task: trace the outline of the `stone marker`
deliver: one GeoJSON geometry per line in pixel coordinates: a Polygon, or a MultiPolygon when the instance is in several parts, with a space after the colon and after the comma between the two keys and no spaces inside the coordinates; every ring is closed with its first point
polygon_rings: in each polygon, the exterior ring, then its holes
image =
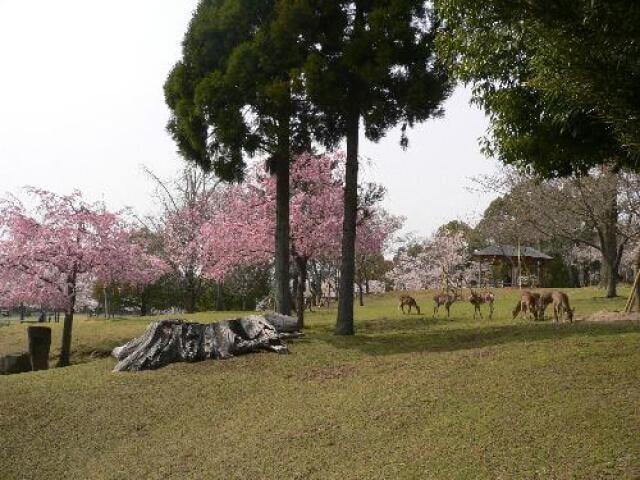
{"type": "Polygon", "coordinates": [[[49,327],[33,326],[35,327],[28,327],[28,344],[30,359],[32,370],[44,370],[48,369],[48,365],[51,340],[51,331],[49,327]]]}
{"type": "Polygon", "coordinates": [[[0,357],[0,374],[13,374],[27,372],[31,371],[31,366],[30,357],[28,352],[19,352],[5,355],[0,357]]]}

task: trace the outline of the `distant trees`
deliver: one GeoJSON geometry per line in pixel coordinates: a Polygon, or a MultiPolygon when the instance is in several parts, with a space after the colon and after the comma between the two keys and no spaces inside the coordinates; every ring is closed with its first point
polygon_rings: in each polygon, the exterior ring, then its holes
{"type": "Polygon", "coordinates": [[[356,245],[356,282],[360,306],[364,305],[363,297],[365,293],[369,294],[369,283],[373,280],[382,281],[392,267],[391,262],[386,261],[384,255],[403,223],[403,219],[388,214],[373,204],[363,211],[357,230],[356,245]]]}
{"type": "Polygon", "coordinates": [[[470,267],[470,257],[467,243],[463,231],[450,232],[445,227],[432,236],[421,240],[413,240],[399,250],[394,259],[394,267],[388,275],[398,289],[412,290],[426,288],[439,288],[445,291],[459,288],[468,285],[473,271],[470,267]]]}
{"type": "Polygon", "coordinates": [[[534,177],[508,172],[504,177],[485,183],[499,189],[504,195],[489,208],[479,226],[486,231],[490,230],[504,238],[505,231],[510,231],[522,241],[526,239],[530,243],[540,240],[563,239],[571,245],[579,245],[599,251],[603,268],[601,277],[606,287],[608,297],[616,297],[619,268],[625,249],[640,238],[640,210],[638,206],[638,187],[640,180],[637,174],[626,171],[616,171],[608,167],[592,169],[587,175],[541,181],[534,177]]]}

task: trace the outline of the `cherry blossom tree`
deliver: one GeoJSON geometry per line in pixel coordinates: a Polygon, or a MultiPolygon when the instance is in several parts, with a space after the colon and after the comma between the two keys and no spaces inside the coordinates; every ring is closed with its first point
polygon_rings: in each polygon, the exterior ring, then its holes
{"type": "Polygon", "coordinates": [[[162,240],[162,258],[169,265],[183,286],[185,294],[184,306],[187,312],[194,312],[203,288],[203,257],[201,228],[211,217],[218,206],[220,194],[218,187],[219,183],[211,174],[205,173],[192,165],[184,168],[179,176],[170,182],[161,179],[148,169],[147,174],[156,182],[156,196],[162,211],[157,218],[149,218],[143,221],[149,229],[158,233],[162,240]]]}
{"type": "MultiPolygon", "coordinates": [[[[304,154],[297,156],[291,168],[290,181],[290,251],[298,272],[296,297],[299,323],[302,328],[303,318],[304,292],[307,281],[307,266],[310,259],[322,255],[335,255],[340,246],[342,203],[342,188],[340,173],[342,158],[341,154],[321,155],[304,154]]],[[[273,238],[275,229],[276,181],[261,168],[257,168],[247,183],[230,187],[225,192],[221,207],[217,209],[211,219],[202,229],[205,260],[205,276],[219,281],[236,266],[263,264],[271,261],[274,254],[273,238]]]]}
{"type": "Polygon", "coordinates": [[[369,293],[369,281],[383,278],[388,266],[384,259],[384,253],[388,248],[395,234],[402,226],[404,220],[400,217],[390,215],[383,210],[375,206],[371,206],[365,210],[361,210],[360,220],[357,226],[356,247],[356,283],[358,290],[360,307],[364,305],[363,296],[364,292],[369,293]]]}
{"type": "MultiPolygon", "coordinates": [[[[59,195],[42,190],[28,189],[28,193],[35,207],[28,209],[18,199],[13,197],[3,200],[0,206],[0,268],[3,274],[3,291],[10,291],[12,299],[41,304],[55,304],[65,311],[61,349],[58,366],[67,366],[69,362],[74,314],[79,294],[84,287],[97,279],[103,279],[117,271],[131,274],[128,280],[133,280],[135,267],[130,266],[131,259],[140,253],[132,250],[124,223],[118,214],[107,211],[103,204],[86,202],[78,190],[69,195],[59,195]]],[[[145,280],[137,276],[137,281],[145,280]]]]}
{"type": "Polygon", "coordinates": [[[93,277],[103,288],[105,311],[105,316],[109,316],[108,291],[113,292],[117,289],[135,292],[140,299],[140,308],[142,316],[146,313],[145,298],[145,293],[148,286],[153,284],[172,270],[170,265],[163,259],[152,253],[149,238],[144,229],[137,228],[132,225],[122,225],[121,229],[113,234],[119,238],[114,239],[119,248],[114,251],[114,255],[108,263],[100,265],[94,273],[93,277]]]}

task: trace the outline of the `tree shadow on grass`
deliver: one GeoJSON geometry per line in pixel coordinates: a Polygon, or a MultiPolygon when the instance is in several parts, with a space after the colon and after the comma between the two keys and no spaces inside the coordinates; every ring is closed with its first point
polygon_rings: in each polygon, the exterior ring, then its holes
{"type": "Polygon", "coordinates": [[[386,321],[388,328],[384,329],[385,320],[375,321],[373,328],[368,328],[366,321],[359,334],[353,337],[346,337],[327,335],[324,340],[335,347],[356,350],[368,355],[386,355],[419,352],[447,352],[501,345],[511,343],[526,343],[573,337],[588,337],[610,336],[633,332],[640,332],[640,322],[599,323],[581,322],[571,324],[537,323],[505,324],[495,325],[487,324],[470,327],[467,325],[461,328],[425,329],[424,325],[443,324],[442,320],[424,319],[421,328],[398,327],[397,322],[386,321]]]}

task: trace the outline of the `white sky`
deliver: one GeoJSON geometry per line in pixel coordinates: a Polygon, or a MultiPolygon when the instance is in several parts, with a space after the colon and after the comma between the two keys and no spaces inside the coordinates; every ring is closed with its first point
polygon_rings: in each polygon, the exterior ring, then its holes
{"type": "MultiPolygon", "coordinates": [[[[114,0],[107,2],[80,0],[0,0],[0,191],[18,192],[22,186],[31,185],[62,193],[78,188],[91,200],[104,200],[112,209],[130,205],[143,214],[153,210],[152,193],[154,187],[142,170],[143,163],[165,179],[179,171],[182,162],[175,152],[175,146],[164,129],[169,113],[164,103],[162,87],[168,71],[180,55],[180,43],[197,0],[114,0]]],[[[472,176],[495,171],[496,163],[480,155],[477,141],[488,125],[483,113],[468,104],[469,92],[460,88],[447,103],[445,118],[428,122],[410,132],[410,147],[406,152],[399,149],[399,132],[393,131],[377,145],[361,140],[361,153],[374,162],[363,167],[366,177],[384,184],[389,189],[385,207],[392,213],[407,216],[406,230],[428,233],[452,218],[475,219],[489,203],[490,198],[466,190],[472,176]]]]}

